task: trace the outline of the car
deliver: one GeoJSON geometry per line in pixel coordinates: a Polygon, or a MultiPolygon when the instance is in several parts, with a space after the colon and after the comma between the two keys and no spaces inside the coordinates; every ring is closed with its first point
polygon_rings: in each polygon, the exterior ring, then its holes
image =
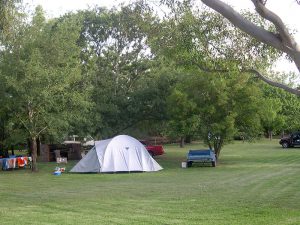
{"type": "Polygon", "coordinates": [[[293,132],[295,133],[291,133],[291,134],[280,139],[279,144],[282,145],[283,148],[288,148],[298,146],[300,146],[300,132],[293,132]]]}
{"type": "Polygon", "coordinates": [[[164,149],[162,145],[152,145],[146,141],[142,140],[140,140],[140,141],[145,147],[149,153],[152,157],[159,155],[163,155],[165,153],[164,149]]]}
{"type": "Polygon", "coordinates": [[[200,163],[205,164],[203,163],[208,163],[212,165],[212,167],[216,167],[216,157],[215,153],[211,150],[210,149],[207,149],[203,150],[189,150],[188,154],[187,155],[187,167],[191,167],[193,163],[200,163]]]}

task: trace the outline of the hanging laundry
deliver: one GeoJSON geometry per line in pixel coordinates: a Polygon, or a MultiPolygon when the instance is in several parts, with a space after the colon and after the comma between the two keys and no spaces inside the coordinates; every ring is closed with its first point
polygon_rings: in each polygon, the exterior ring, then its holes
{"type": "Polygon", "coordinates": [[[8,164],[8,168],[10,169],[14,169],[16,166],[16,158],[11,158],[7,159],[8,164]]]}
{"type": "Polygon", "coordinates": [[[21,168],[25,167],[26,164],[25,157],[17,157],[17,162],[18,168],[21,168]]]}

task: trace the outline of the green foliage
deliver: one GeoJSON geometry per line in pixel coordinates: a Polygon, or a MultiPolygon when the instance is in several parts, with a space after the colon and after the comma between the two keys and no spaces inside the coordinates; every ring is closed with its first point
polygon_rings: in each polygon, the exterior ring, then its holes
{"type": "Polygon", "coordinates": [[[4,37],[10,34],[10,33],[13,29],[13,25],[17,18],[17,17],[21,16],[20,12],[18,11],[19,7],[19,3],[23,1],[21,0],[1,0],[0,3],[0,40],[4,37]]]}
{"type": "MultiPolygon", "coordinates": [[[[20,129],[25,129],[27,133],[27,137],[34,141],[42,135],[49,135],[55,140],[61,140],[73,124],[85,117],[85,112],[89,107],[87,100],[89,93],[88,87],[83,79],[81,72],[80,49],[77,43],[81,31],[80,21],[76,18],[67,16],[58,20],[46,22],[43,11],[41,7],[37,7],[31,24],[20,24],[22,33],[18,34],[17,38],[12,40],[8,46],[9,51],[5,51],[1,65],[1,73],[6,86],[7,106],[13,115],[9,121],[20,129]]],[[[35,160],[36,149],[32,149],[34,160],[35,160]]]]}
{"type": "Polygon", "coordinates": [[[205,74],[199,74],[194,76],[189,82],[186,88],[191,98],[193,98],[197,105],[201,122],[200,131],[202,137],[209,144],[210,148],[213,148],[218,156],[221,148],[226,141],[230,140],[233,135],[236,131],[234,125],[234,119],[236,115],[233,109],[233,99],[231,99],[229,95],[232,93],[232,88],[229,93],[229,86],[225,85],[227,80],[220,77],[216,75],[212,76],[205,74]]]}
{"type": "Polygon", "coordinates": [[[265,98],[263,102],[264,107],[263,108],[264,110],[262,116],[262,120],[264,128],[266,129],[268,133],[272,132],[277,130],[277,131],[282,129],[284,122],[284,118],[280,113],[282,109],[282,103],[280,99],[272,98],[265,98]]]}
{"type": "Polygon", "coordinates": [[[183,139],[187,136],[191,136],[195,135],[196,131],[198,130],[199,122],[200,122],[196,112],[197,106],[189,96],[185,93],[175,88],[172,93],[168,96],[167,101],[167,115],[169,116],[167,126],[168,124],[168,132],[169,136],[174,137],[179,137],[183,139]]]}
{"type": "Polygon", "coordinates": [[[6,82],[14,103],[15,111],[15,117],[27,130],[31,137],[38,137],[45,129],[59,131],[59,127],[65,129],[70,121],[77,115],[75,109],[80,109],[83,105],[85,101],[85,95],[82,95],[81,90],[82,80],[80,68],[79,54],[80,50],[76,43],[79,36],[80,27],[77,21],[69,19],[59,22],[53,22],[46,24],[43,16],[42,9],[38,7],[31,26],[27,27],[25,33],[14,43],[13,54],[7,53],[4,57],[3,67],[6,78],[6,82]],[[16,44],[21,43],[21,45],[16,44]]]}
{"type": "MultiPolygon", "coordinates": [[[[246,68],[254,66],[264,68],[271,65],[273,61],[281,55],[269,47],[249,37],[245,34],[234,27],[225,19],[221,15],[192,7],[192,5],[185,1],[186,4],[182,4],[175,1],[166,1],[173,4],[168,4],[171,12],[161,23],[157,25],[155,36],[151,40],[151,46],[155,53],[164,55],[172,59],[179,65],[185,67],[196,67],[205,71],[232,71],[246,67],[246,68]]],[[[270,25],[265,23],[257,17],[248,13],[247,15],[251,20],[255,20],[264,25],[268,29],[273,29],[270,25]]]]}
{"type": "MultiPolygon", "coordinates": [[[[7,48],[9,49],[7,42],[15,38],[15,31],[18,30],[18,23],[22,22],[24,15],[20,9],[20,2],[23,1],[15,0],[7,0],[3,1],[0,1],[0,65],[3,60],[3,54],[7,48]]],[[[0,102],[1,106],[0,111],[0,149],[6,147],[11,144],[14,144],[19,142],[23,142],[24,138],[23,139],[22,131],[16,127],[13,123],[9,122],[12,117],[12,112],[11,108],[9,104],[11,97],[7,92],[7,86],[6,88],[5,78],[0,68],[0,102]]]]}
{"type": "Polygon", "coordinates": [[[154,120],[159,119],[160,115],[162,101],[160,96],[163,95],[163,89],[160,91],[159,85],[163,85],[157,81],[161,78],[153,69],[153,64],[157,64],[152,61],[146,41],[147,37],[144,31],[152,20],[152,16],[148,15],[146,9],[137,3],[135,4],[122,7],[120,11],[114,9],[109,11],[103,8],[97,8],[93,10],[82,12],[84,19],[81,41],[83,47],[82,58],[86,63],[83,70],[90,71],[93,87],[93,101],[95,105],[92,118],[95,119],[94,128],[94,135],[101,137],[110,137],[140,123],[141,121],[154,120]]]}
{"type": "Polygon", "coordinates": [[[167,99],[169,120],[168,125],[169,134],[179,137],[192,135],[199,136],[219,155],[221,150],[224,145],[230,143],[233,138],[238,135],[244,139],[251,140],[257,137],[261,130],[261,116],[262,94],[258,86],[246,77],[242,77],[238,74],[220,74],[202,73],[196,70],[192,70],[184,76],[183,80],[177,84],[173,91],[167,99]]]}
{"type": "Polygon", "coordinates": [[[264,105],[263,94],[261,90],[257,84],[253,80],[245,78],[239,77],[234,85],[237,89],[234,93],[234,109],[236,113],[235,124],[238,130],[235,136],[241,139],[250,141],[256,139],[262,131],[262,124],[261,117],[263,110],[264,105]]]}
{"type": "MultiPolygon", "coordinates": [[[[269,106],[269,111],[271,111],[271,118],[265,118],[269,123],[270,127],[270,120],[274,119],[273,128],[274,132],[286,131],[289,132],[299,130],[300,124],[300,102],[298,97],[292,94],[288,93],[283,90],[276,88],[263,84],[262,87],[264,94],[265,98],[274,105],[274,109],[270,108],[273,106],[269,106]]],[[[268,117],[266,114],[264,117],[268,117]]],[[[266,106],[268,105],[263,105],[266,106]]]]}
{"type": "MultiPolygon", "coordinates": [[[[136,134],[164,135],[182,139],[187,136],[195,136],[200,137],[219,154],[223,146],[231,141],[235,135],[250,140],[257,137],[263,129],[276,131],[297,129],[299,125],[299,100],[274,89],[269,90],[246,75],[241,75],[238,71],[253,66],[266,70],[280,54],[237,30],[221,16],[194,6],[193,1],[162,1],[168,12],[162,19],[156,16],[150,6],[141,1],[110,10],[98,7],[46,21],[42,7],[37,7],[33,18],[25,23],[19,23],[17,29],[13,29],[12,38],[5,39],[0,57],[0,103],[4,106],[0,110],[1,144],[25,139],[24,132],[25,128],[32,138],[41,136],[43,141],[50,142],[62,141],[68,135],[75,134],[83,137],[91,135],[95,138],[104,138],[131,131],[136,134]]],[[[252,14],[244,13],[246,17],[270,30],[275,28],[252,14]]]]}
{"type": "MultiPolygon", "coordinates": [[[[262,129],[261,122],[261,91],[248,76],[238,73],[241,69],[253,66],[264,68],[268,67],[281,54],[249,37],[234,27],[220,15],[192,7],[191,1],[163,1],[169,7],[170,12],[155,29],[156,33],[151,38],[149,42],[155,54],[168,58],[176,68],[182,70],[186,74],[185,78],[179,81],[180,93],[187,95],[186,99],[196,104],[197,110],[188,118],[194,121],[196,127],[200,127],[199,133],[218,156],[224,144],[231,141],[234,136],[240,136],[244,139],[252,140],[258,136],[262,129]]],[[[173,97],[174,115],[180,116],[185,113],[182,106],[176,102],[173,97]]],[[[181,135],[178,130],[182,130],[182,120],[172,120],[173,132],[181,135]]],[[[269,29],[274,28],[257,17],[248,13],[247,16],[250,20],[254,20],[269,29]]],[[[181,99],[182,105],[189,103],[181,99]]]]}

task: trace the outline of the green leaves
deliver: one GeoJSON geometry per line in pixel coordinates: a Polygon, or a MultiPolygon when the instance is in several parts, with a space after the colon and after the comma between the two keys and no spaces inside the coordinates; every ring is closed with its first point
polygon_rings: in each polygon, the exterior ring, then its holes
{"type": "MultiPolygon", "coordinates": [[[[116,9],[94,8],[47,21],[41,7],[37,7],[31,22],[20,24],[13,38],[5,41],[0,61],[0,103],[4,106],[0,111],[0,118],[8,122],[4,125],[14,137],[23,137],[18,134],[26,129],[30,137],[42,136],[44,140],[59,141],[69,134],[90,135],[100,138],[106,138],[125,131],[140,133],[140,130],[156,135],[166,134],[173,137],[182,139],[187,136],[201,137],[219,154],[223,145],[231,141],[234,136],[239,135],[246,139],[253,139],[265,127],[269,126],[286,128],[282,122],[287,119],[298,118],[298,100],[285,95],[284,101],[277,101],[283,93],[278,93],[275,101],[265,89],[263,94],[260,89],[248,75],[238,73],[245,67],[256,66],[264,70],[278,57],[278,53],[250,38],[236,29],[220,16],[210,12],[193,8],[190,1],[165,1],[170,8],[170,13],[161,19],[156,16],[148,5],[138,2],[116,9]],[[263,100],[263,96],[267,96],[270,101],[263,100]],[[265,106],[275,106],[269,109],[265,106]]],[[[270,29],[274,29],[249,13],[248,17],[270,29]]]]}
{"type": "Polygon", "coordinates": [[[77,44],[79,38],[81,27],[79,21],[74,17],[66,17],[58,21],[45,22],[42,9],[38,7],[36,13],[30,26],[26,26],[26,32],[18,37],[14,43],[12,52],[6,52],[2,66],[4,73],[8,89],[9,89],[14,101],[15,116],[21,121],[21,126],[24,126],[32,137],[37,137],[48,130],[52,127],[56,127],[56,132],[60,130],[65,132],[71,118],[74,119],[73,115],[80,111],[88,96],[88,92],[82,93],[81,87],[84,83],[81,73],[80,50],[81,50],[77,44]]]}
{"type": "Polygon", "coordinates": [[[172,93],[168,96],[167,101],[167,114],[169,118],[168,125],[169,126],[168,131],[169,135],[176,137],[185,137],[189,135],[194,135],[197,129],[199,124],[198,117],[196,113],[196,107],[197,109],[196,103],[194,103],[192,99],[189,99],[189,96],[185,93],[175,88],[172,93]]]}
{"type": "Polygon", "coordinates": [[[2,38],[10,36],[14,26],[15,21],[21,17],[21,15],[19,11],[18,10],[19,4],[17,4],[21,2],[21,0],[7,0],[3,1],[0,1],[0,42],[2,38]]]}

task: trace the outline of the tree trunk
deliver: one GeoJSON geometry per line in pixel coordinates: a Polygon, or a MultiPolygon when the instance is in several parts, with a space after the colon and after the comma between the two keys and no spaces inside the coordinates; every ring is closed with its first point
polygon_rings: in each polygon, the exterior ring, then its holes
{"type": "Polygon", "coordinates": [[[211,142],[208,140],[208,145],[210,150],[213,150],[211,142]]]}
{"type": "Polygon", "coordinates": [[[28,155],[31,156],[32,154],[32,142],[31,138],[27,138],[28,151],[28,155]]]}
{"type": "Polygon", "coordinates": [[[32,172],[36,172],[38,171],[37,166],[37,144],[36,137],[31,137],[31,145],[32,149],[31,149],[32,165],[32,172]]]}
{"type": "Polygon", "coordinates": [[[36,140],[37,146],[37,156],[40,156],[41,146],[41,140],[39,136],[36,140]]]}
{"type": "Polygon", "coordinates": [[[14,145],[11,145],[11,149],[12,155],[15,155],[14,150],[14,145]]]}
{"type": "Polygon", "coordinates": [[[4,151],[4,158],[8,158],[9,157],[9,153],[8,148],[7,146],[4,151]]]}
{"type": "Polygon", "coordinates": [[[220,138],[217,138],[214,142],[214,151],[216,155],[216,159],[218,159],[223,145],[223,141],[222,138],[218,137],[220,138]]]}
{"type": "Polygon", "coordinates": [[[190,135],[186,135],[185,139],[185,143],[189,143],[190,145],[192,138],[192,136],[190,135]]]}
{"type": "Polygon", "coordinates": [[[183,148],[185,143],[184,141],[184,137],[181,137],[180,140],[180,148],[183,148]]]}
{"type": "Polygon", "coordinates": [[[273,137],[272,134],[272,130],[270,130],[268,131],[269,137],[270,142],[271,141],[273,137]]]}

